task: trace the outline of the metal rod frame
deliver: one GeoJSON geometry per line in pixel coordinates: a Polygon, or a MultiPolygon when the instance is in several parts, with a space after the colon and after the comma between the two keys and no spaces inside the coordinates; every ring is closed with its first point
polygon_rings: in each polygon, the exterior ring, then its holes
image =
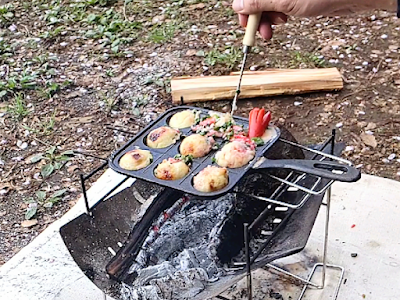
{"type": "MultiPolygon", "coordinates": [[[[341,274],[338,285],[335,290],[334,300],[337,298],[344,274],[344,268],[340,266],[326,264],[328,238],[329,220],[330,212],[331,186],[334,181],[330,181],[319,190],[315,190],[322,180],[320,177],[314,176],[316,180],[312,187],[308,188],[298,183],[306,177],[311,175],[303,173],[296,176],[293,171],[285,178],[281,178],[271,175],[267,175],[272,178],[281,182],[280,186],[273,193],[270,198],[252,195],[247,196],[293,209],[300,209],[312,195],[319,195],[327,191],[327,203],[324,244],[323,262],[315,264],[308,278],[304,279],[296,275],[271,264],[267,264],[266,266],[284,274],[292,277],[304,283],[304,286],[298,300],[301,300],[305,293],[306,289],[310,286],[320,289],[325,288],[326,268],[333,268],[341,270],[341,274]],[[305,193],[305,194],[298,204],[292,204],[277,200],[290,187],[295,188],[305,193]],[[317,268],[323,266],[322,285],[315,284],[311,280],[317,268]]],[[[251,259],[250,254],[250,247],[251,231],[258,222],[262,221],[262,217],[267,211],[263,211],[252,224],[244,224],[244,231],[245,251],[246,261],[244,265],[246,269],[248,300],[252,300],[252,283],[251,266],[256,260],[263,250],[259,250],[251,259]]],[[[324,152],[306,147],[296,143],[282,139],[280,141],[300,148],[314,154],[312,159],[316,159],[321,155],[320,161],[326,159],[333,160],[353,166],[351,162],[334,155],[335,137],[335,130],[332,130],[332,136],[323,143],[320,149],[323,150],[330,142],[331,146],[331,155],[324,152]]],[[[108,165],[107,161],[86,175],[80,174],[80,178],[83,196],[85,202],[86,212],[89,216],[93,216],[91,209],[88,202],[87,192],[85,185],[85,181],[92,177],[93,175],[108,165]]],[[[123,180],[102,197],[99,201],[103,201],[129,178],[127,175],[123,180]]],[[[228,299],[219,294],[217,299],[228,299]]],[[[104,158],[96,157],[92,155],[88,155],[104,161],[104,158]]],[[[75,154],[87,155],[87,154],[78,152],[75,154]]],[[[264,249],[266,245],[260,248],[264,249]]]]}
{"type": "MultiPolygon", "coordinates": [[[[108,160],[103,158],[92,155],[87,153],[76,151],[74,151],[74,154],[78,155],[83,155],[91,157],[96,158],[103,161],[103,163],[98,167],[92,170],[89,174],[85,175],[82,173],[78,176],[80,176],[80,180],[83,197],[86,211],[86,214],[90,216],[90,217],[94,217],[93,216],[92,210],[89,204],[85,182],[85,181],[89,179],[93,176],[98,172],[103,169],[108,165],[108,160]]],[[[119,187],[126,181],[130,178],[126,175],[125,178],[110,190],[102,197],[100,198],[98,202],[102,201],[105,199],[119,187]]]]}
{"type": "MultiPolygon", "coordinates": [[[[326,213],[324,229],[323,256],[322,263],[316,263],[307,279],[303,278],[269,263],[266,266],[302,282],[304,285],[298,300],[302,299],[308,287],[313,287],[319,289],[324,289],[326,281],[326,272],[327,268],[331,268],[340,270],[341,274],[332,299],[336,300],[339,292],[344,275],[345,269],[340,266],[327,264],[327,251],[328,245],[330,213],[331,195],[331,186],[334,181],[332,180],[319,190],[315,191],[316,188],[323,179],[316,177],[315,183],[309,188],[298,184],[306,175],[305,173],[301,174],[291,182],[290,179],[295,174],[292,172],[284,179],[270,175],[273,179],[280,181],[281,185],[277,189],[270,198],[262,197],[254,195],[249,195],[254,198],[294,209],[301,208],[311,195],[319,195],[327,191],[326,213]],[[295,205],[277,200],[289,187],[293,187],[304,192],[305,194],[299,203],[295,205]],[[322,267],[322,277],[321,284],[317,284],[311,281],[315,272],[318,267],[322,267]]],[[[253,227],[261,221],[262,217],[267,212],[263,211],[250,226],[244,223],[244,241],[245,245],[247,288],[248,300],[252,299],[252,287],[251,264],[254,263],[265,247],[261,247],[262,250],[257,252],[251,259],[249,247],[250,241],[250,232],[253,227]]],[[[307,151],[314,153],[313,160],[320,156],[320,160],[328,159],[345,163],[351,166],[351,162],[335,156],[334,152],[336,132],[333,128],[331,137],[321,146],[322,151],[330,142],[331,146],[331,153],[329,154],[316,150],[288,141],[281,139],[281,141],[300,148],[307,151]]]]}

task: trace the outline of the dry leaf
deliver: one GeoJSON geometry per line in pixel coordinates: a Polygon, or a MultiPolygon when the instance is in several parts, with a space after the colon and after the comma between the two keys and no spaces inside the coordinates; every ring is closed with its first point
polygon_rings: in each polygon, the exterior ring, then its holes
{"type": "Polygon", "coordinates": [[[375,136],[369,134],[363,133],[361,133],[360,137],[364,144],[373,148],[374,148],[378,145],[377,144],[375,136]]]}
{"type": "Polygon", "coordinates": [[[201,9],[205,8],[207,6],[203,3],[197,3],[199,4],[195,4],[188,6],[188,10],[192,10],[201,9]]]}
{"type": "Polygon", "coordinates": [[[197,50],[195,49],[189,49],[186,53],[185,55],[188,56],[195,56],[197,54],[197,50]]]}
{"type": "Polygon", "coordinates": [[[68,173],[72,173],[77,169],[79,169],[79,166],[77,165],[72,165],[67,168],[68,173]]]}
{"type": "Polygon", "coordinates": [[[25,228],[28,228],[34,226],[38,223],[38,220],[36,219],[33,219],[29,220],[25,220],[21,222],[21,226],[25,228]]]}
{"type": "Polygon", "coordinates": [[[376,123],[371,122],[369,123],[368,124],[366,128],[366,130],[372,130],[376,129],[377,125],[376,123]]]}

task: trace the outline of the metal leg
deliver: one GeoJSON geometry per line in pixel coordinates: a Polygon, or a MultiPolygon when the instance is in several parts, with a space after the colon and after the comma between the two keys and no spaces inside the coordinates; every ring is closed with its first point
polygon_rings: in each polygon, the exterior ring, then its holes
{"type": "MultiPolygon", "coordinates": [[[[331,204],[331,195],[332,197],[331,185],[327,190],[326,214],[325,223],[324,233],[323,254],[322,263],[316,263],[313,268],[308,278],[304,279],[300,277],[282,269],[273,265],[269,264],[267,266],[286,275],[290,276],[304,283],[304,286],[298,299],[298,300],[302,299],[308,287],[311,286],[318,289],[322,289],[325,287],[326,279],[326,274],[327,268],[336,269],[340,270],[341,274],[332,299],[336,300],[338,296],[341,284],[343,280],[345,270],[343,267],[335,265],[327,264],[327,253],[329,233],[330,212],[331,204]],[[310,281],[318,267],[322,267],[322,281],[320,286],[310,281]]],[[[331,154],[333,155],[334,151],[336,130],[332,130],[331,147],[331,154]]]]}
{"type": "MultiPolygon", "coordinates": [[[[339,292],[341,284],[343,280],[345,269],[341,266],[326,264],[325,267],[328,268],[337,269],[341,272],[339,280],[337,285],[332,299],[335,300],[337,299],[339,292]]],[[[308,280],[311,280],[315,272],[318,267],[323,267],[323,265],[322,263],[319,263],[315,264],[308,278],[308,280]]],[[[303,297],[308,287],[308,285],[304,285],[304,286],[298,299],[299,300],[301,300],[303,297]]]]}
{"type": "Polygon", "coordinates": [[[249,247],[250,240],[249,237],[249,232],[248,225],[246,222],[244,225],[244,239],[245,247],[246,265],[246,269],[247,275],[246,273],[247,282],[247,286],[248,300],[252,300],[252,284],[251,269],[251,265],[249,247]]]}
{"type": "Polygon", "coordinates": [[[82,190],[84,201],[86,209],[86,213],[90,216],[92,216],[92,211],[91,213],[90,209],[87,196],[85,184],[85,180],[83,174],[80,174],[80,178],[82,190]]]}

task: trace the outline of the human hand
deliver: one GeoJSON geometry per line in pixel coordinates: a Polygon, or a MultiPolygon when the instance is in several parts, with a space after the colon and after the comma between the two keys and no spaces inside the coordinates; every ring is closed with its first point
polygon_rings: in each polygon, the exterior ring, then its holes
{"type": "Polygon", "coordinates": [[[379,9],[383,9],[395,11],[397,7],[397,0],[355,0],[351,1],[337,0],[233,0],[233,8],[239,15],[239,21],[242,26],[246,26],[247,22],[247,16],[256,13],[263,12],[259,27],[259,31],[264,39],[270,39],[272,36],[272,30],[271,25],[276,24],[282,24],[286,22],[287,16],[306,17],[313,17],[321,15],[330,16],[345,15],[368,10],[379,9]]]}

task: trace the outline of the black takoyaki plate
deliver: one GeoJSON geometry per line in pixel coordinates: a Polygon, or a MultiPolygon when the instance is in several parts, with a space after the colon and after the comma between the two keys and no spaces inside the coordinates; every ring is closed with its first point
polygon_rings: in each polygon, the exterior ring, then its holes
{"type": "MultiPolygon", "coordinates": [[[[168,147],[160,149],[149,148],[146,144],[146,139],[148,134],[153,130],[162,126],[168,126],[169,120],[174,114],[184,110],[191,109],[200,111],[200,116],[204,116],[210,114],[211,110],[187,106],[178,106],[167,111],[141,131],[121,148],[111,155],[109,165],[116,172],[132,177],[138,178],[191,194],[203,197],[213,197],[220,196],[230,191],[246,173],[258,160],[275,142],[280,137],[280,132],[279,128],[269,125],[275,130],[276,135],[263,145],[256,148],[256,154],[253,160],[246,165],[240,168],[228,168],[229,182],[227,186],[220,190],[212,192],[199,192],[193,186],[193,177],[209,165],[218,165],[212,162],[217,150],[213,150],[206,156],[201,158],[193,159],[193,163],[190,166],[190,172],[184,178],[177,180],[162,180],[155,177],[154,171],[158,164],[164,160],[179,154],[179,147],[183,138],[195,133],[189,128],[180,129],[181,135],[181,139],[174,144],[168,147]],[[153,160],[151,164],[145,168],[135,171],[129,171],[124,169],[119,166],[119,161],[125,153],[136,148],[144,150],[149,150],[153,156],[153,160]]],[[[234,116],[233,119],[237,125],[243,125],[246,131],[248,128],[248,119],[234,116]]],[[[222,144],[223,140],[215,137],[216,143],[222,144]]]]}

